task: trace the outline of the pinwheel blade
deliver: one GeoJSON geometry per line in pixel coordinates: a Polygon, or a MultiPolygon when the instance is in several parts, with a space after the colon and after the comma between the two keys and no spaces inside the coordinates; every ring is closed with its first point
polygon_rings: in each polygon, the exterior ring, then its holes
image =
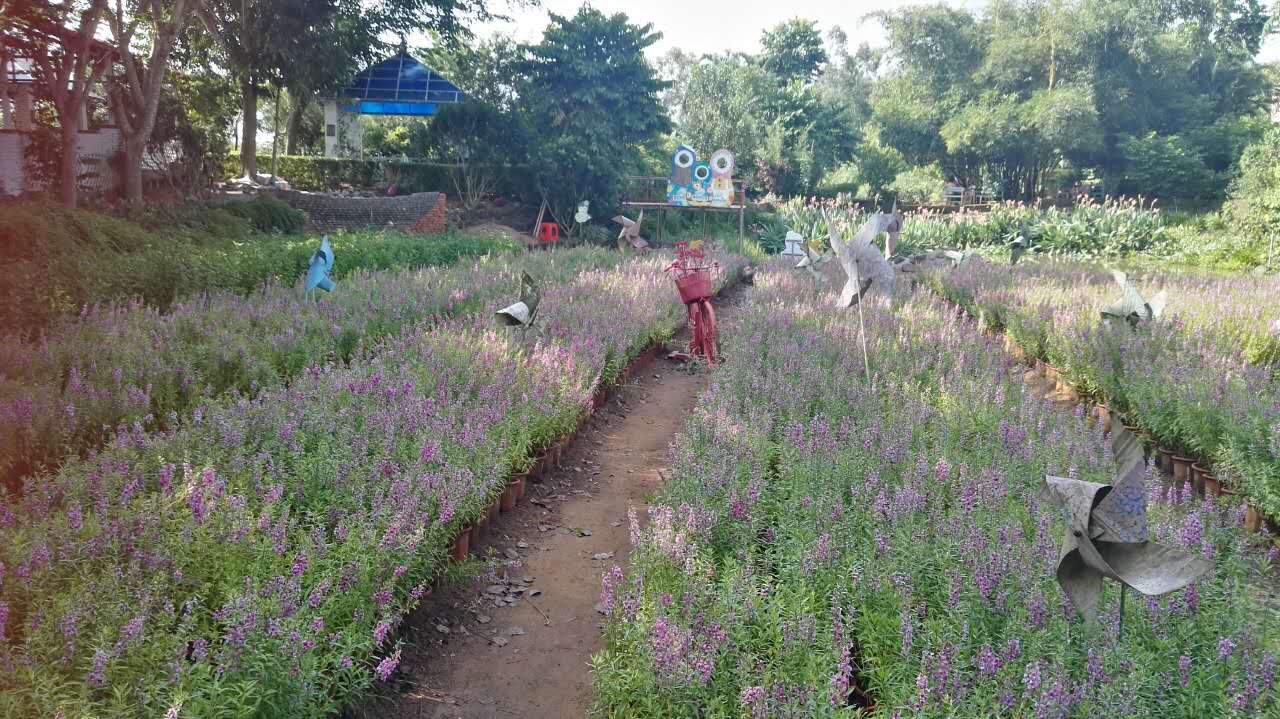
{"type": "Polygon", "coordinates": [[[1211,563],[1194,553],[1149,542],[1145,495],[1146,466],[1140,439],[1121,427],[1113,432],[1113,451],[1117,461],[1116,482],[1110,485],[1052,476],[1046,477],[1047,497],[1062,510],[1066,523],[1062,551],[1056,573],[1060,585],[1087,622],[1095,622],[1104,577],[1111,578],[1148,596],[1164,594],[1185,587],[1212,568],[1211,563]]]}

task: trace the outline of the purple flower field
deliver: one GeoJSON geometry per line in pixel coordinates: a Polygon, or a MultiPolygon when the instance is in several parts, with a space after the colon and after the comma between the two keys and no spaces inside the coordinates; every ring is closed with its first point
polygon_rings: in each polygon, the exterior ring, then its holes
{"type": "Polygon", "coordinates": [[[1280,517],[1280,385],[1276,376],[1280,363],[1280,334],[1273,329],[1280,314],[1280,282],[1273,278],[1196,275],[1134,278],[1149,296],[1163,288],[1169,295],[1169,305],[1158,320],[1135,329],[1110,327],[1100,319],[1099,310],[1117,298],[1120,290],[1108,274],[1092,267],[1066,263],[1031,264],[1015,270],[976,260],[962,272],[939,274],[929,280],[935,290],[979,319],[987,329],[1007,332],[1030,358],[1040,359],[1059,369],[1068,383],[1151,433],[1165,448],[1200,459],[1271,518],[1280,517]]]}
{"type": "Polygon", "coordinates": [[[857,312],[833,312],[801,274],[777,267],[757,273],[752,300],[724,330],[726,363],[715,375],[674,448],[675,473],[642,520],[633,516],[631,566],[606,571],[601,599],[609,611],[605,647],[592,662],[598,711],[602,716],[687,717],[1145,717],[1272,716],[1280,709],[1276,692],[1280,623],[1254,587],[1277,581],[1265,541],[1240,531],[1240,505],[1192,498],[1188,487],[1164,486],[1153,472],[1147,483],[1152,539],[1211,558],[1214,570],[1187,588],[1156,599],[1129,592],[1123,634],[1119,637],[1119,590],[1110,580],[1100,606],[1101,626],[1084,626],[1054,578],[1064,526],[1056,507],[1040,494],[1046,473],[1110,483],[1115,473],[1110,446],[1098,424],[1032,395],[1022,382],[1022,370],[972,320],[926,288],[864,307],[874,388],[863,375],[857,312]]]}
{"type": "MultiPolygon", "coordinates": [[[[168,423],[139,420],[107,435],[103,448],[31,477],[21,502],[0,508],[0,710],[5,717],[104,716],[313,716],[329,714],[394,671],[399,655],[393,631],[443,569],[455,531],[476,518],[532,452],[571,432],[586,414],[596,387],[617,377],[628,359],[681,325],[685,311],[662,268],[671,259],[661,254],[620,263],[599,253],[570,251],[461,270],[368,278],[370,289],[351,278],[316,310],[290,303],[288,290],[268,289],[259,301],[284,308],[255,314],[225,298],[213,311],[246,332],[184,343],[249,356],[255,322],[278,322],[271,336],[323,338],[325,323],[360,316],[360,350],[342,358],[323,339],[301,340],[296,371],[279,371],[249,391],[198,392],[168,423]],[[530,265],[545,276],[539,324],[528,336],[494,327],[491,314],[515,293],[513,274],[530,265]]],[[[86,317],[98,333],[147,336],[141,326],[154,321],[176,346],[195,328],[221,326],[194,306],[172,319],[134,309],[111,312],[130,321],[86,317]]],[[[129,383],[97,379],[92,394],[122,407],[139,377],[161,376],[182,358],[149,361],[160,354],[105,343],[99,356],[134,358],[129,383]]],[[[743,259],[724,255],[719,283],[741,270],[743,259]]],[[[34,361],[23,370],[32,379],[45,369],[34,361]]],[[[43,361],[54,365],[59,355],[50,348],[43,361]]],[[[100,364],[92,378],[114,374],[100,364]]]]}
{"type": "Polygon", "coordinates": [[[268,285],[248,297],[229,292],[201,295],[177,304],[164,314],[140,304],[88,308],[79,318],[54,329],[35,346],[11,337],[0,341],[0,446],[5,447],[0,472],[29,472],[31,467],[56,466],[61,460],[96,448],[119,432],[166,430],[187,418],[197,405],[233,392],[249,397],[286,385],[307,368],[318,364],[358,362],[380,339],[466,311],[474,311],[510,293],[524,267],[551,283],[568,280],[582,270],[607,268],[617,264],[619,255],[601,250],[578,250],[517,257],[499,255],[450,268],[351,274],[344,280],[342,293],[306,298],[299,286],[268,285]]]}

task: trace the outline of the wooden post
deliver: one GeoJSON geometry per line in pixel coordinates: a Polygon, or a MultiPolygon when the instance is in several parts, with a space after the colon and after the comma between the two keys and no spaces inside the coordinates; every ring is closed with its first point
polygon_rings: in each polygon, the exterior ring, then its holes
{"type": "Polygon", "coordinates": [[[745,197],[742,203],[739,207],[739,218],[738,235],[739,243],[744,241],[745,204],[745,197]]]}

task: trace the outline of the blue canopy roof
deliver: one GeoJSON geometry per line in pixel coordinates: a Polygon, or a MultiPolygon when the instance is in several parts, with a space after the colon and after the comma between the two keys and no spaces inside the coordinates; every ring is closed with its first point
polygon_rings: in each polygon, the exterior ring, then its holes
{"type": "Polygon", "coordinates": [[[343,97],[358,100],[359,111],[368,114],[387,114],[424,115],[434,114],[437,104],[463,102],[467,98],[454,84],[404,52],[400,53],[368,68],[356,75],[351,84],[340,93],[343,97]]]}

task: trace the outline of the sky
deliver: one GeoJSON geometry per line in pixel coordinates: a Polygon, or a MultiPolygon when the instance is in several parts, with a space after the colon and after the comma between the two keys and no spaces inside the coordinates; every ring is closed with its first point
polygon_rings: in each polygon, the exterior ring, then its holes
{"type": "MultiPolygon", "coordinates": [[[[758,52],[761,32],[796,16],[817,21],[824,34],[832,25],[839,25],[848,35],[851,50],[863,42],[876,46],[883,44],[878,23],[862,19],[869,13],[923,3],[918,0],[881,0],[870,2],[847,0],[723,0],[719,2],[700,2],[694,0],[593,0],[592,4],[604,13],[624,12],[635,22],[651,23],[664,37],[651,51],[654,58],[675,47],[695,53],[717,53],[727,51],[758,52]]],[[[537,41],[548,22],[548,12],[572,16],[582,4],[582,0],[543,0],[538,8],[510,8],[497,0],[498,11],[511,17],[511,21],[487,23],[474,28],[482,37],[498,32],[514,36],[519,41],[537,41]]],[[[1280,59],[1280,37],[1270,37],[1258,59],[1265,62],[1280,59]]],[[[947,4],[976,10],[986,5],[984,0],[946,0],[947,4]]]]}

